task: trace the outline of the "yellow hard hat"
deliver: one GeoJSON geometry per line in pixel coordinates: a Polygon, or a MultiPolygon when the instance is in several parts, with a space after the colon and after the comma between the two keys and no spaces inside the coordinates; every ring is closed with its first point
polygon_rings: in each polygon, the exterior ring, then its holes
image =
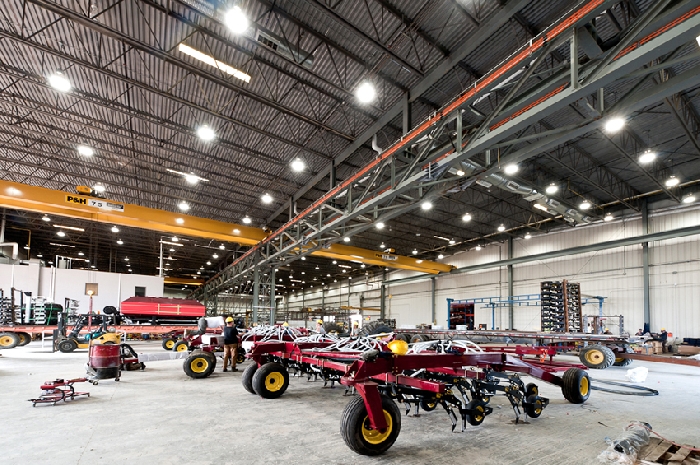
{"type": "Polygon", "coordinates": [[[354,322],[353,326],[354,325],[355,326],[359,326],[359,323],[358,322],[354,322]]]}
{"type": "Polygon", "coordinates": [[[320,319],[318,320],[317,321],[318,324],[323,324],[323,320],[320,319]]]}
{"type": "Polygon", "coordinates": [[[282,326],[287,327],[290,325],[285,321],[282,326]]]}
{"type": "Polygon", "coordinates": [[[661,328],[661,331],[665,331],[666,329],[665,328],[661,328]]]}
{"type": "Polygon", "coordinates": [[[229,317],[225,319],[226,323],[232,322],[235,320],[231,317],[229,317]]]}
{"type": "Polygon", "coordinates": [[[392,340],[387,346],[391,352],[397,355],[404,355],[408,352],[409,347],[407,342],[403,340],[392,340]]]}

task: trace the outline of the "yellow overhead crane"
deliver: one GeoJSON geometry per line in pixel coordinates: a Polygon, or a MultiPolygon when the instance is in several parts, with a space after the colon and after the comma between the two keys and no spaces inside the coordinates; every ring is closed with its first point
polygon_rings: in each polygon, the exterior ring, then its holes
{"type": "MultiPolygon", "coordinates": [[[[251,247],[266,237],[266,233],[262,229],[139,206],[96,197],[77,194],[7,181],[0,181],[0,206],[4,207],[131,227],[151,230],[169,234],[239,243],[251,247]]],[[[452,266],[435,262],[339,244],[332,244],[329,248],[313,251],[312,255],[334,259],[434,274],[452,271],[452,266]]]]}

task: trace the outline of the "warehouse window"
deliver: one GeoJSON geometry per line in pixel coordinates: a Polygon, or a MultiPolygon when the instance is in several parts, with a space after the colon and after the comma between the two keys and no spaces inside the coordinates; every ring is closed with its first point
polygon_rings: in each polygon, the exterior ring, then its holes
{"type": "Polygon", "coordinates": [[[135,296],[138,297],[145,297],[146,295],[146,288],[144,287],[135,286],[135,296]]]}

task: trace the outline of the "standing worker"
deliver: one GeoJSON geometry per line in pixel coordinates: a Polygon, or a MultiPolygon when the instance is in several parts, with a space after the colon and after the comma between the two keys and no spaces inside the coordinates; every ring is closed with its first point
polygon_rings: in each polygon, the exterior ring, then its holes
{"type": "Polygon", "coordinates": [[[316,331],[317,333],[322,334],[326,334],[326,331],[323,325],[323,321],[319,319],[318,321],[317,319],[316,331]]]}
{"type": "Polygon", "coordinates": [[[223,373],[228,371],[227,367],[229,359],[231,360],[231,371],[236,372],[238,371],[236,367],[237,359],[238,335],[238,330],[234,324],[233,318],[229,316],[226,320],[226,325],[224,328],[224,346],[223,369],[223,373]]]}
{"type": "Polygon", "coordinates": [[[661,328],[661,331],[658,339],[660,340],[662,347],[662,353],[671,352],[671,350],[667,350],[667,348],[668,334],[665,328],[661,328]]]}

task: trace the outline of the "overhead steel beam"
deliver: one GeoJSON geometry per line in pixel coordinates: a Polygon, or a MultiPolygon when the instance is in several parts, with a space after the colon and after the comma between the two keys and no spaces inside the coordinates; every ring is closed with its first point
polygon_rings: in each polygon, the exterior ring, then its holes
{"type": "MultiPolygon", "coordinates": [[[[510,0],[503,6],[495,11],[475,30],[466,38],[460,48],[441,61],[417,84],[409,92],[409,102],[413,102],[441,79],[461,61],[474,51],[482,43],[509,21],[514,14],[529,4],[529,0],[510,0]]],[[[360,135],[334,159],[337,166],[349,157],[374,135],[403,111],[404,107],[403,99],[400,99],[377,120],[360,135]]],[[[315,186],[329,174],[329,169],[324,169],[296,193],[292,196],[291,201],[296,201],[315,186]]],[[[269,217],[267,223],[270,223],[289,208],[290,202],[288,201],[269,217]]]]}
{"type": "MultiPolygon", "coordinates": [[[[700,234],[700,226],[691,226],[693,227],[680,228],[666,231],[635,236],[627,238],[565,249],[549,252],[510,259],[502,260],[459,268],[451,272],[449,276],[510,266],[515,266],[537,261],[544,261],[556,258],[588,253],[651,242],[667,240],[682,237],[694,236],[700,234]]],[[[431,278],[431,276],[418,276],[387,281],[387,284],[395,285],[427,280],[431,278]]]]}

